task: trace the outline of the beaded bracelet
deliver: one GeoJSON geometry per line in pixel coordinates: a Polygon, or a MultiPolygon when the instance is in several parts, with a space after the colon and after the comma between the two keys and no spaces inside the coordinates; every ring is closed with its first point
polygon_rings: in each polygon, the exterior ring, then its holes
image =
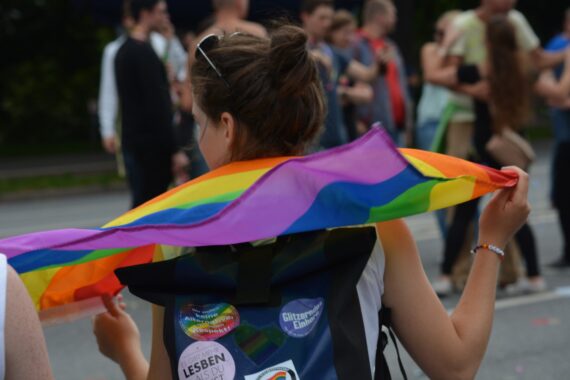
{"type": "Polygon", "coordinates": [[[503,261],[505,256],[505,251],[500,248],[494,245],[490,244],[480,244],[475,247],[471,250],[471,254],[475,255],[479,250],[484,249],[494,253],[498,256],[501,261],[503,261]]]}

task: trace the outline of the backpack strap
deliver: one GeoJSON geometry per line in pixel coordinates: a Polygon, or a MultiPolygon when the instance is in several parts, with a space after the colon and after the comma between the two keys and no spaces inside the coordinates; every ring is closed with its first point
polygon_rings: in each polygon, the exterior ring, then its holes
{"type": "Polygon", "coordinates": [[[238,261],[238,267],[236,289],[235,297],[232,304],[236,306],[255,305],[267,305],[275,295],[271,288],[272,268],[273,257],[274,259],[277,244],[269,244],[271,245],[257,247],[238,251],[239,256],[238,261]]]}
{"type": "MultiPolygon", "coordinates": [[[[388,343],[388,338],[385,332],[381,329],[378,344],[376,355],[376,369],[375,380],[391,379],[391,377],[387,363],[383,352],[388,343]]],[[[379,313],[380,328],[383,326],[387,328],[388,333],[395,346],[398,362],[398,364],[404,380],[407,380],[407,375],[404,368],[399,351],[399,349],[395,335],[392,328],[391,313],[391,309],[383,307],[382,308],[379,313]]]]}

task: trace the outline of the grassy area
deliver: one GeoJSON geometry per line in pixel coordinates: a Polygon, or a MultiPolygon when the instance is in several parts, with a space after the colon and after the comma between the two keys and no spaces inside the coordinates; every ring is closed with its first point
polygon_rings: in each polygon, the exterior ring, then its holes
{"type": "Polygon", "coordinates": [[[107,188],[124,183],[124,179],[119,177],[115,172],[101,173],[87,175],[64,174],[55,176],[44,176],[29,178],[0,179],[0,195],[19,192],[44,190],[59,189],[68,189],[94,186],[95,187],[107,188]]]}

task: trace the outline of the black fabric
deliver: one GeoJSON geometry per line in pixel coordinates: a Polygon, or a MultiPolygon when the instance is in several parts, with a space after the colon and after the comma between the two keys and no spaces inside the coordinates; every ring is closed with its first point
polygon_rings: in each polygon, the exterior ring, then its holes
{"type": "Polygon", "coordinates": [[[564,239],[563,257],[566,261],[570,262],[570,180],[570,176],[566,175],[570,166],[570,142],[564,141],[558,143],[555,153],[553,172],[553,199],[554,205],[558,211],[560,224],[564,239]]]}
{"type": "MultiPolygon", "coordinates": [[[[186,255],[173,260],[119,269],[116,273],[122,283],[128,286],[132,293],[151,302],[165,307],[164,341],[171,361],[173,378],[177,378],[176,326],[171,322],[175,319],[174,306],[178,296],[191,296],[196,304],[225,302],[230,303],[236,301],[236,294],[241,294],[246,304],[251,303],[249,297],[253,297],[255,306],[281,307],[279,294],[284,294],[291,289],[297,298],[303,298],[299,288],[307,278],[314,282],[315,276],[323,276],[330,283],[325,285],[325,307],[330,335],[328,346],[334,361],[329,368],[335,371],[339,380],[350,380],[355,379],[372,380],[363,319],[356,286],[369,259],[376,241],[375,228],[349,228],[292,235],[282,238],[274,244],[257,247],[246,244],[228,246],[199,248],[196,253],[186,255]],[[258,294],[247,282],[247,277],[266,290],[258,294]],[[260,267],[271,273],[269,285],[266,276],[260,274],[260,267]],[[273,256],[271,260],[261,255],[273,256]],[[258,268],[242,268],[249,265],[258,268]],[[267,301],[264,305],[262,297],[267,301]]],[[[250,305],[238,306],[242,315],[250,305]]]]}
{"type": "Polygon", "coordinates": [[[385,316],[387,311],[383,306],[379,313],[379,323],[380,333],[377,347],[375,363],[375,369],[374,380],[391,380],[391,375],[388,364],[384,355],[384,351],[388,344],[388,338],[386,334],[382,329],[382,326],[389,326],[385,320],[385,316]]]}
{"type": "Polygon", "coordinates": [[[131,208],[135,208],[160,195],[167,191],[169,186],[173,179],[172,168],[172,155],[168,152],[162,152],[152,151],[144,152],[123,150],[123,154],[127,178],[132,197],[132,201],[131,208]]]}
{"type": "Polygon", "coordinates": [[[325,252],[332,259],[341,252],[350,252],[355,257],[350,266],[337,266],[334,271],[332,284],[329,296],[336,302],[329,302],[327,308],[331,333],[333,340],[333,349],[335,360],[335,365],[339,379],[352,379],[371,380],[370,366],[368,355],[356,355],[356,353],[367,347],[363,318],[367,316],[361,316],[361,309],[356,287],[349,287],[343,286],[345,282],[357,284],[370,257],[370,252],[376,241],[376,234],[375,229],[371,228],[360,234],[358,240],[354,239],[354,231],[350,229],[338,230],[336,234],[326,241],[325,252]]]}
{"type": "MultiPolygon", "coordinates": [[[[473,138],[474,146],[480,161],[491,167],[497,168],[501,167],[486,150],[486,146],[493,134],[493,123],[490,109],[488,103],[474,98],[474,109],[476,117],[473,138]]],[[[463,65],[458,68],[458,79],[460,83],[475,84],[479,82],[483,79],[480,74],[479,69],[477,65],[463,65]]]]}
{"type": "Polygon", "coordinates": [[[169,85],[165,68],[149,43],[140,41],[129,37],[120,48],[117,53],[115,61],[115,67],[117,86],[120,102],[122,121],[122,144],[123,148],[136,154],[143,154],[150,152],[174,153],[177,149],[173,124],[172,106],[169,85]]]}
{"type": "Polygon", "coordinates": [[[376,355],[376,372],[374,376],[374,380],[391,380],[391,374],[387,362],[385,358],[384,351],[388,344],[388,338],[386,334],[382,329],[382,326],[386,328],[394,345],[396,351],[399,368],[404,380],[407,380],[407,376],[401,358],[396,338],[393,332],[391,319],[392,309],[383,307],[379,312],[380,334],[376,355]]]}
{"type": "Polygon", "coordinates": [[[270,303],[271,297],[271,281],[272,273],[271,268],[274,255],[274,245],[270,245],[258,249],[240,252],[237,277],[236,294],[232,304],[236,306],[245,305],[266,305],[270,303]]]}

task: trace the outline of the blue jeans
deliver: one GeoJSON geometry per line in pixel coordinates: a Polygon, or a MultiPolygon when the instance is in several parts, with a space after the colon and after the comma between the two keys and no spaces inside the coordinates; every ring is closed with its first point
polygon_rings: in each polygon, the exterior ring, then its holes
{"type": "Polygon", "coordinates": [[[554,167],[556,166],[555,159],[558,153],[559,147],[562,143],[566,143],[570,141],[570,110],[563,110],[555,108],[551,108],[550,113],[553,125],[554,133],[555,145],[553,150],[551,170],[551,199],[553,203],[557,196],[556,192],[554,167]]]}
{"type": "Polygon", "coordinates": [[[419,149],[426,150],[430,150],[431,147],[436,134],[437,129],[439,125],[439,120],[430,120],[424,122],[421,124],[417,125],[416,132],[416,140],[417,144],[416,144],[419,149]]]}

